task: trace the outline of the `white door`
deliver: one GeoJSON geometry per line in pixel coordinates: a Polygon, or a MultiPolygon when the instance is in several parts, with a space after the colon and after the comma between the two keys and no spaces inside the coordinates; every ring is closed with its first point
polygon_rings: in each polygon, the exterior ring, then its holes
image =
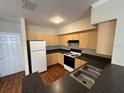
{"type": "Polygon", "coordinates": [[[24,71],[24,63],[22,54],[23,54],[22,48],[21,35],[19,34],[14,34],[0,33],[0,77],[6,76],[12,74],[22,71],[24,71]]]}
{"type": "Polygon", "coordinates": [[[33,51],[35,52],[31,52],[31,57],[32,69],[32,73],[36,72],[40,72],[39,73],[47,70],[46,57],[46,51],[33,51]]]}

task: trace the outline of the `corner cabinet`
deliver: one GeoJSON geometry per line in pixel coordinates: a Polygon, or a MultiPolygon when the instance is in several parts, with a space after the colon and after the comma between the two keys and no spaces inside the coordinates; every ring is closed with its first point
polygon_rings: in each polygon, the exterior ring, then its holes
{"type": "Polygon", "coordinates": [[[86,64],[87,62],[83,60],[75,58],[75,69],[79,68],[81,66],[86,64]]]}
{"type": "Polygon", "coordinates": [[[50,66],[58,63],[58,53],[54,53],[50,54],[47,54],[47,66],[50,66]]]}
{"type": "Polygon", "coordinates": [[[58,63],[62,65],[63,67],[64,63],[64,54],[60,53],[54,53],[50,54],[47,54],[47,66],[50,66],[58,63]]]}

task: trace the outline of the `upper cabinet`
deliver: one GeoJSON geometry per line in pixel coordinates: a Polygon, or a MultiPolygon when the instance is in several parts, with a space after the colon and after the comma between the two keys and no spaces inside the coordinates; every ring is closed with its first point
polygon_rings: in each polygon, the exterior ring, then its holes
{"type": "Polygon", "coordinates": [[[84,33],[84,31],[76,33],[67,34],[63,35],[48,34],[43,34],[37,33],[27,32],[27,40],[45,40],[47,44],[47,46],[53,46],[57,45],[68,46],[68,41],[71,40],[79,40],[79,48],[83,48],[96,49],[97,35],[97,30],[93,30],[89,31],[85,31],[84,33]]]}
{"type": "Polygon", "coordinates": [[[96,49],[97,47],[97,35],[98,31],[96,30],[91,30],[93,31],[89,31],[88,34],[88,48],[91,49],[96,49]]]}
{"type": "Polygon", "coordinates": [[[73,33],[75,34],[71,34],[61,35],[59,36],[60,40],[60,45],[67,46],[68,46],[68,41],[71,40],[79,40],[79,34],[77,33],[73,33]]]}
{"type": "Polygon", "coordinates": [[[59,39],[58,35],[53,35],[55,34],[51,35],[53,34],[48,35],[50,34],[43,34],[37,33],[27,32],[27,40],[42,40],[46,41],[47,46],[52,46],[59,45],[59,39]]]}
{"type": "Polygon", "coordinates": [[[102,23],[101,22],[98,26],[98,32],[97,47],[97,53],[108,55],[112,55],[113,48],[114,44],[115,31],[116,27],[116,21],[114,20],[115,21],[110,21],[102,23]]]}
{"type": "Polygon", "coordinates": [[[79,34],[77,33],[73,33],[75,34],[69,34],[68,37],[69,37],[68,40],[79,40],[79,34]]]}
{"type": "Polygon", "coordinates": [[[90,30],[92,31],[87,31],[83,32],[85,31],[82,32],[70,34],[62,35],[59,36],[60,40],[60,45],[68,46],[68,40],[79,40],[79,48],[83,48],[96,49],[97,41],[97,30],[90,30]]]}
{"type": "Polygon", "coordinates": [[[47,46],[52,46],[59,45],[59,37],[56,35],[41,35],[41,40],[45,40],[47,44],[47,46]]]}
{"type": "Polygon", "coordinates": [[[82,48],[88,48],[88,33],[84,32],[80,33],[79,34],[79,39],[80,37],[79,42],[79,47],[82,48]]]}

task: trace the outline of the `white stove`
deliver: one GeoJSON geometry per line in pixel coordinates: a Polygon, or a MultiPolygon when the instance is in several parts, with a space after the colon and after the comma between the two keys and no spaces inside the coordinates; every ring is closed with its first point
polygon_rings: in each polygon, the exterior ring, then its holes
{"type": "Polygon", "coordinates": [[[76,52],[72,51],[69,52],[64,54],[65,56],[69,56],[70,57],[75,58],[82,55],[81,54],[81,53],[76,52]]]}
{"type": "Polygon", "coordinates": [[[70,52],[64,54],[64,68],[70,72],[72,72],[75,68],[75,58],[79,56],[81,56],[81,50],[73,49],[71,49],[70,52]]]}

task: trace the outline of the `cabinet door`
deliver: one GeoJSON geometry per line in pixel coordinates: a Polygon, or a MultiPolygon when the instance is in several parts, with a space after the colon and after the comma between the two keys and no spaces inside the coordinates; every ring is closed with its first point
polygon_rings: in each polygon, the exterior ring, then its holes
{"type": "Polygon", "coordinates": [[[52,40],[51,45],[59,45],[59,39],[58,35],[52,35],[51,40],[52,40]]]}
{"type": "Polygon", "coordinates": [[[60,63],[63,67],[64,65],[64,54],[60,53],[58,53],[59,61],[59,65],[60,63]]]}
{"type": "Polygon", "coordinates": [[[96,49],[97,43],[97,30],[92,30],[94,31],[89,31],[88,34],[89,38],[88,43],[88,48],[91,49],[96,49]]]}
{"type": "Polygon", "coordinates": [[[79,33],[73,33],[75,34],[70,34],[71,36],[71,40],[79,40],[79,33]]]}
{"type": "Polygon", "coordinates": [[[79,68],[81,66],[86,64],[87,62],[76,58],[75,61],[75,69],[79,68]]]}
{"type": "Polygon", "coordinates": [[[67,35],[63,35],[59,36],[60,38],[60,45],[64,46],[68,46],[67,42],[68,40],[68,39],[67,35]]]}
{"type": "Polygon", "coordinates": [[[80,42],[79,47],[82,48],[88,48],[88,33],[84,32],[80,33],[80,42]]]}
{"type": "Polygon", "coordinates": [[[51,53],[53,54],[48,54],[47,57],[47,66],[53,65],[58,63],[59,62],[58,53],[51,53]]]}
{"type": "Polygon", "coordinates": [[[61,35],[59,36],[60,44],[61,45],[63,46],[64,45],[63,36],[64,35],[61,35]]]}

